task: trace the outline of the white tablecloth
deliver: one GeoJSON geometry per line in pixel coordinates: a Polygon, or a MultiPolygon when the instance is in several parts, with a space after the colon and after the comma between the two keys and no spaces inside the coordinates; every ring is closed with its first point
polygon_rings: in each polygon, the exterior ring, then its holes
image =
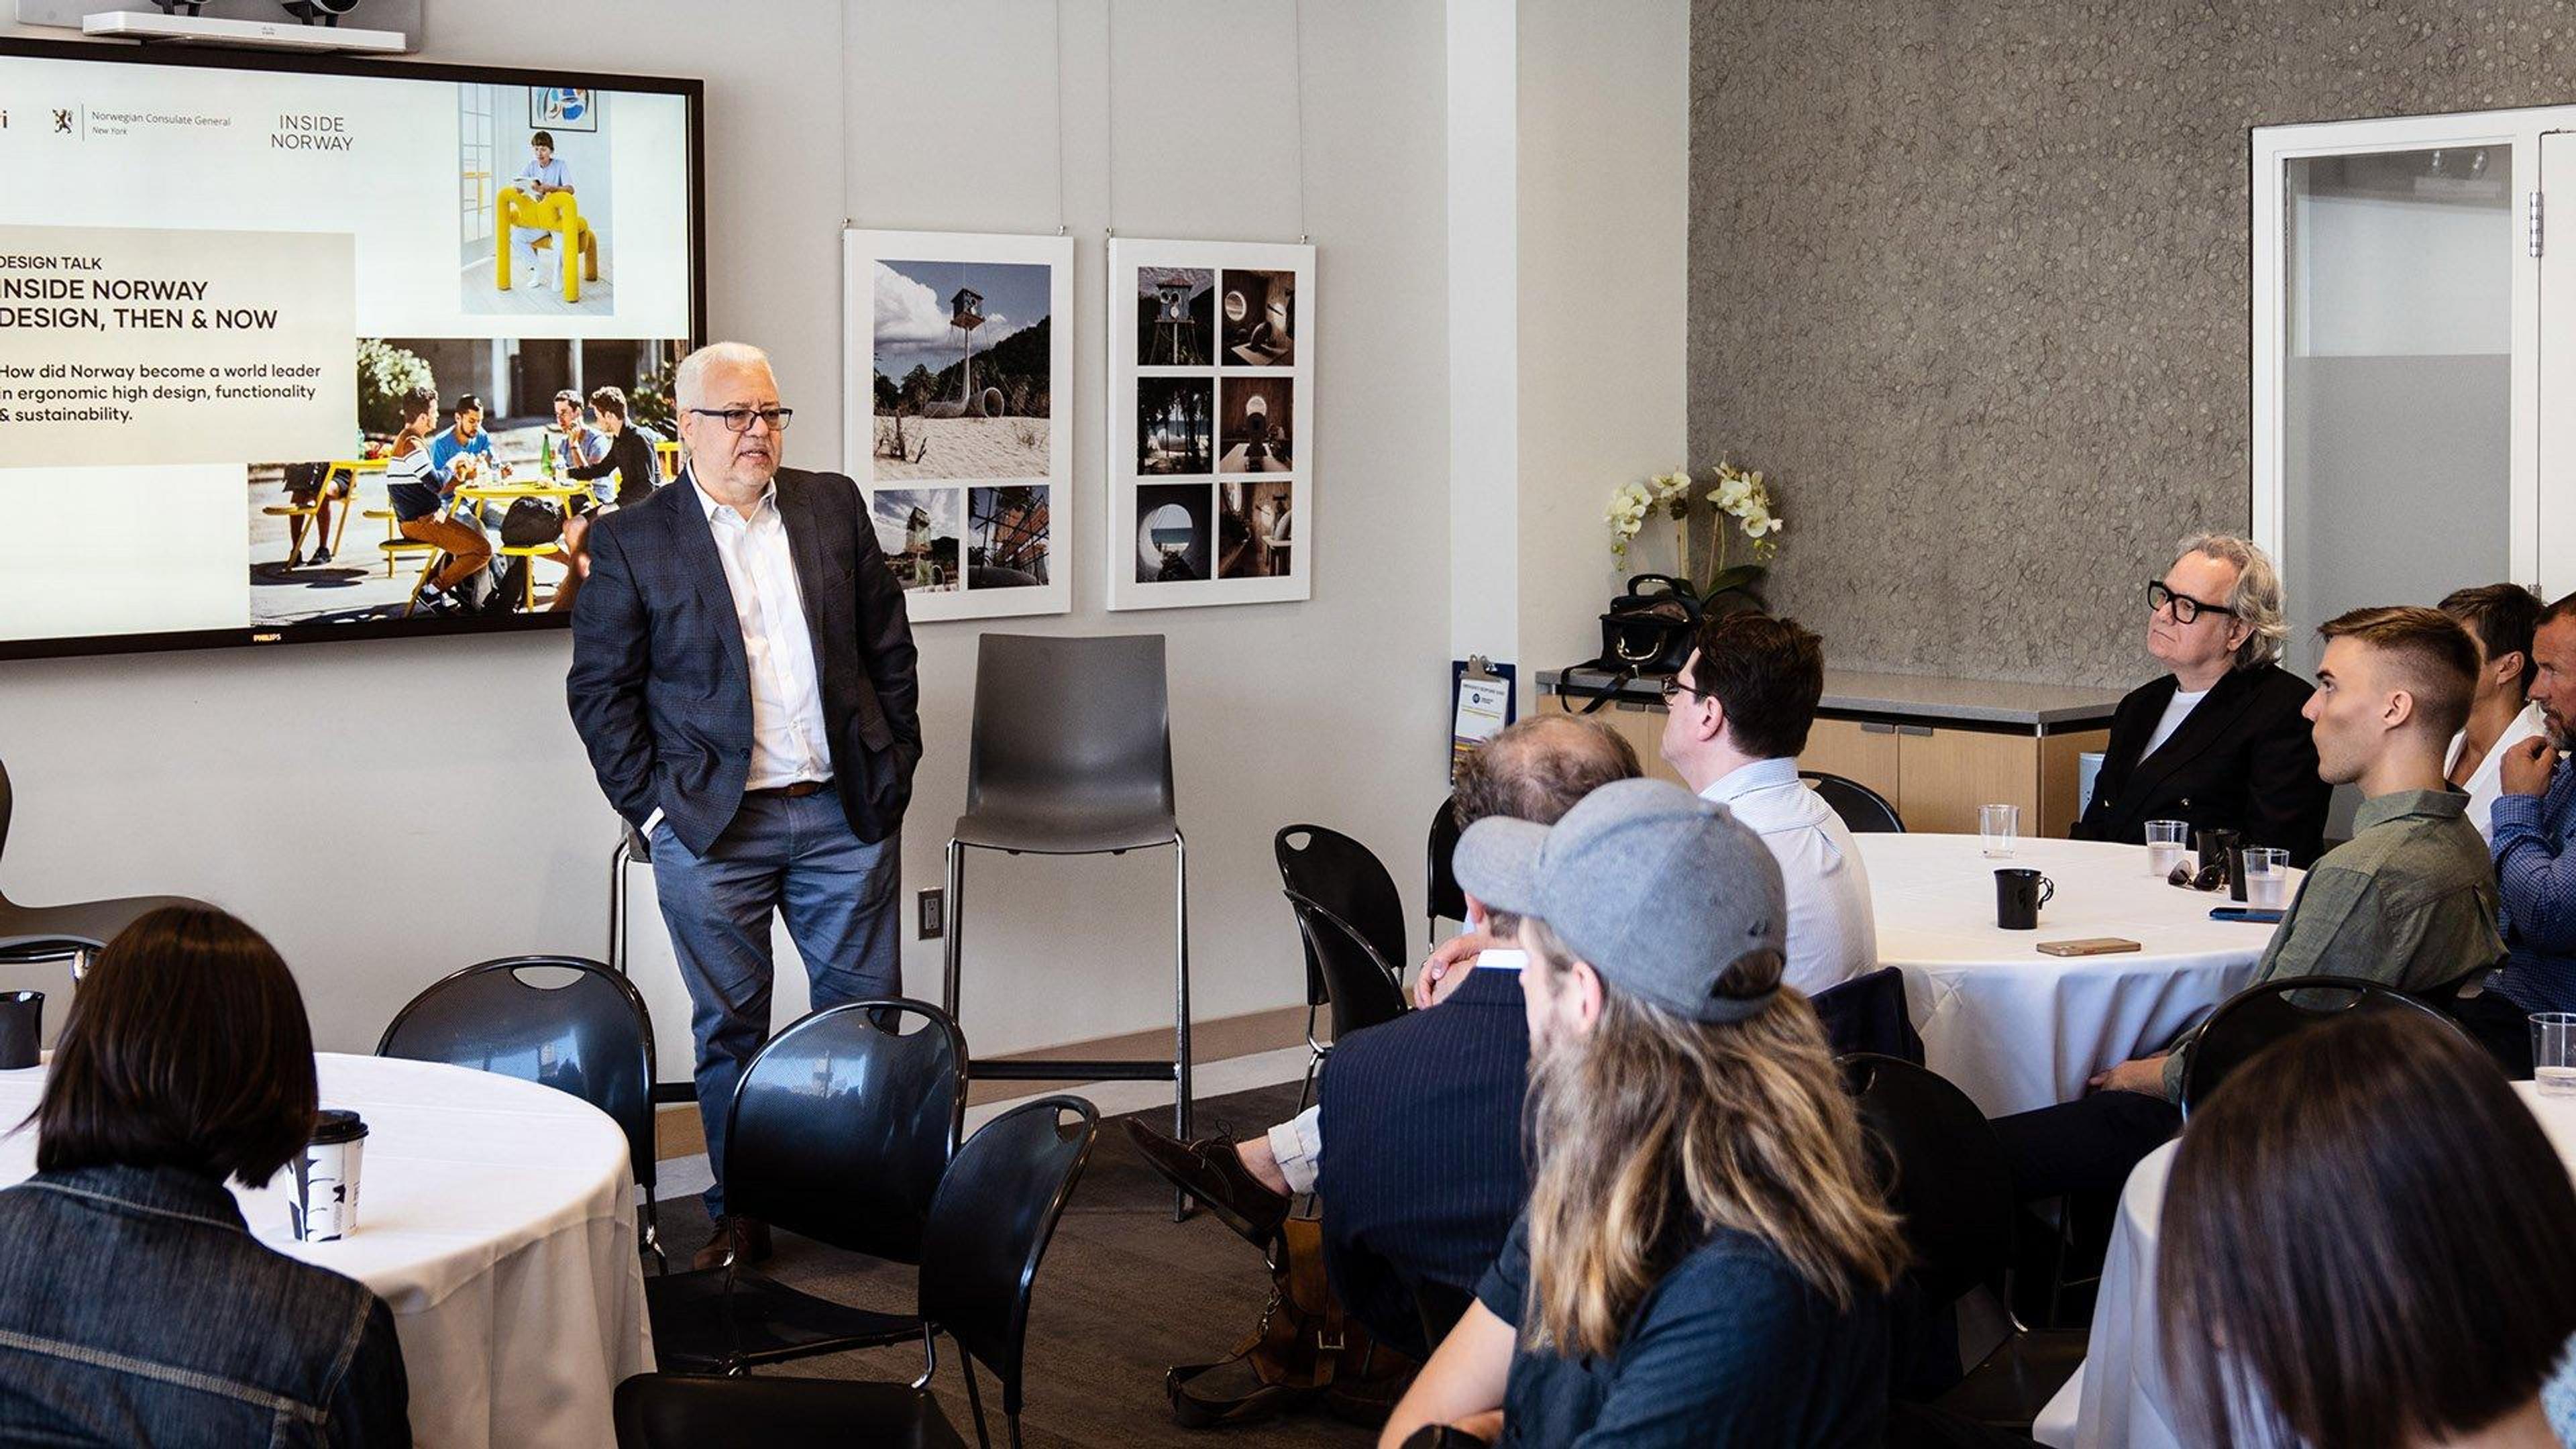
{"type": "MultiPolygon", "coordinates": [[[[358,1110],[370,1129],[362,1159],[358,1233],[335,1243],[298,1244],[288,1226],[289,1173],[264,1190],[234,1189],[253,1233],[276,1250],[363,1281],[387,1302],[394,1315],[408,1377],[412,1428],[423,1449],[483,1449],[487,1446],[614,1446],[611,1394],[621,1378],[654,1368],[634,1221],[628,1142],[613,1120],[576,1098],[523,1081],[442,1065],[323,1053],[317,1061],[322,1106],[358,1110]]],[[[42,1089],[42,1068],[0,1073],[0,1121],[15,1123],[35,1107],[42,1089]]],[[[34,1133],[0,1137],[0,1186],[34,1173],[34,1133]]]]}
{"type": "MultiPolygon", "coordinates": [[[[2059,1449],[2181,1449],[2158,1347],[2154,1290],[2160,1216],[2177,1143],[2168,1143],[2141,1161],[2124,1188],[2098,1291],[2086,1364],[2039,1417],[2034,1436],[2059,1449]]],[[[2514,1084],[2572,1171],[2576,1173],[2576,1098],[2540,1098],[2530,1082],[2514,1084]]]]}
{"type": "Polygon", "coordinates": [[[1856,837],[1869,872],[1880,962],[1903,969],[1912,1018],[1925,1043],[1929,1067],[1960,1086],[1990,1118],[2051,1105],[2081,1096],[2087,1078],[2105,1068],[2160,1048],[2193,1019],[2249,983],[2273,926],[2210,920],[2210,908],[2233,903],[2226,894],[2176,887],[2150,874],[2145,847],[2050,839],[2022,840],[2010,859],[1988,859],[1974,835],[1866,834],[1856,837]],[[1996,927],[1996,868],[2037,867],[2056,885],[2036,931],[2007,931],[1996,927]],[[2036,943],[2086,937],[2120,937],[2141,942],[2140,952],[2066,959],[2039,954],[2036,943]]]}

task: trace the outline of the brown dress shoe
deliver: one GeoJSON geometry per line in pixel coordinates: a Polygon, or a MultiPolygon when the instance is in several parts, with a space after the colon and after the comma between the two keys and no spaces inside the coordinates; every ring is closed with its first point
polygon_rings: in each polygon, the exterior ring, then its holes
{"type": "Polygon", "coordinates": [[[728,1214],[716,1219],[712,1239],[692,1257],[692,1269],[701,1271],[723,1268],[729,1251],[738,1265],[762,1262],[773,1256],[774,1248],[769,1229],[765,1223],[739,1215],[728,1214]]]}
{"type": "Polygon", "coordinates": [[[1132,1144],[1154,1170],[1210,1208],[1231,1229],[1267,1252],[1291,1206],[1291,1198],[1271,1189],[1249,1173],[1232,1143],[1219,1137],[1186,1143],[1150,1128],[1136,1118],[1121,1119],[1132,1144]]]}

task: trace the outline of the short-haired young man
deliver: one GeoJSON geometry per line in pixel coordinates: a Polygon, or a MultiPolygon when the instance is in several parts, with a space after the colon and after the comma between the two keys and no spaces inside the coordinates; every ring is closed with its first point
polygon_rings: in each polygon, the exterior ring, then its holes
{"type": "MultiPolygon", "coordinates": [[[[2505,955],[2498,929],[2498,892],[2482,838],[2465,817],[2466,797],[2446,785],[2441,766],[2451,738],[2466,718],[2476,667],[2476,648],[2458,624],[2433,608],[2398,607],[2351,610],[2319,628],[2326,644],[2315,691],[2306,706],[2323,781],[2357,786],[2364,796],[2351,838],[2312,866],[2258,965],[2257,981],[2321,974],[2363,978],[2415,993],[2494,966],[2505,955]]],[[[2116,1193],[2137,1161],[2180,1128],[2179,1093],[2189,1051],[2188,1037],[2168,1050],[2119,1064],[2096,1076],[2086,1098],[1996,1121],[2023,1198],[2116,1193]]]]}
{"type": "Polygon", "coordinates": [[[1804,750],[1823,688],[1822,642],[1794,621],[1751,612],[1705,618],[1685,665],[1666,686],[1667,713],[1660,751],[1701,798],[1724,805],[1762,840],[1781,867],[1788,902],[1786,983],[1810,995],[1876,968],[1875,920],[1864,864],[1847,826],[1800,777],[1796,757],[1804,750]]]}
{"type": "MultiPolygon", "coordinates": [[[[1179,1142],[1128,1118],[1128,1132],[1151,1166],[1204,1201],[1233,1229],[1262,1246],[1276,1233],[1294,1194],[1322,1191],[1325,1256],[1333,1287],[1348,1310],[1379,1339],[1415,1351],[1426,1348],[1415,1293],[1429,1284],[1464,1301],[1499,1250],[1527,1192],[1518,1131],[1529,1049],[1520,982],[1524,953],[1510,948],[1518,923],[1469,897],[1471,936],[1495,943],[1446,981],[1440,1003],[1338,1041],[1318,1088],[1318,1106],[1245,1142],[1179,1142]]],[[[1640,776],[1636,753],[1620,736],[1595,720],[1540,714],[1505,728],[1472,756],[1456,791],[1461,826],[1494,817],[1550,824],[1603,785],[1640,776]]]]}

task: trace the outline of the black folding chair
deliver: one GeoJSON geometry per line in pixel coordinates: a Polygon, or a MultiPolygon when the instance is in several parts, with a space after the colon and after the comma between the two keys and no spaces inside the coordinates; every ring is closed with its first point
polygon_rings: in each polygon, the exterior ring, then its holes
{"type": "Polygon", "coordinates": [[[659,1242],[653,1102],[654,1047],[649,1015],[641,995],[624,976],[584,957],[524,954],[468,966],[423,990],[397,1014],[380,1039],[375,1055],[477,1068],[551,1087],[587,1101],[614,1120],[627,1137],[634,1178],[644,1192],[641,1246],[667,1271],[667,1258],[659,1242]],[[570,974],[550,985],[541,978],[570,974]]]}
{"type": "MultiPolygon", "coordinates": [[[[935,1007],[906,998],[848,1003],[808,1016],[773,1038],[749,1064],[730,1105],[722,1176],[726,1209],[848,1252],[896,1263],[920,1264],[933,1202],[956,1151],[964,1107],[966,1046],[954,1023],[935,1007]],[[920,1018],[919,1030],[902,1031],[906,1017],[920,1018]]],[[[728,1262],[717,1268],[649,1279],[647,1294],[658,1360],[677,1372],[740,1374],[752,1366],[903,1341],[927,1331],[919,1315],[861,1309],[805,1293],[728,1262]]]]}
{"type": "MultiPolygon", "coordinates": [[[[76,985],[98,950],[127,926],[152,911],[166,906],[201,907],[207,903],[179,896],[147,896],[105,899],[38,907],[12,902],[0,891],[0,965],[31,965],[51,961],[69,961],[71,979],[76,985]]],[[[13,790],[5,764],[0,764],[0,853],[5,853],[14,802],[13,790]]]]}
{"type": "MultiPolygon", "coordinates": [[[[1925,1067],[1888,1056],[1860,1054],[1842,1058],[1888,1202],[1901,1216],[1913,1262],[1908,1285],[1920,1309],[1936,1326],[1946,1322],[1958,1299],[1981,1284],[1993,1289],[2009,1310],[2015,1205],[2010,1169],[1991,1126],[1967,1094],[1925,1067]]],[[[1934,1401],[1943,1410],[1991,1427],[2027,1434],[2038,1411],[2083,1361],[2085,1335],[2032,1331],[2014,1320],[2005,1341],[1934,1401]]]]}
{"type": "Polygon", "coordinates": [[[1334,1040],[1402,1014],[1408,1005],[1402,990],[1403,907],[1391,875],[1367,847],[1350,837],[1321,826],[1300,824],[1283,828],[1274,837],[1274,853],[1304,946],[1309,1013],[1306,1034],[1310,1058],[1300,1099],[1301,1111],[1332,1044],[1318,1039],[1315,1028],[1320,1010],[1330,1008],[1334,1040]]]}
{"type": "Polygon", "coordinates": [[[2315,975],[2260,982],[2222,1003],[2193,1037],[2184,1069],[2179,1104],[2186,1120],[2228,1074],[2272,1043],[2345,1014],[2390,1011],[2418,1011],[2457,1032],[2461,1028],[2448,1015],[2399,990],[2362,979],[2329,975],[2315,975]]]}
{"type": "Polygon", "coordinates": [[[1873,789],[1854,780],[1827,772],[1801,771],[1800,778],[1807,782],[1853,833],[1904,833],[1905,827],[1892,803],[1873,789]]]}
{"type": "Polygon", "coordinates": [[[1441,937],[1442,920],[1466,921],[1467,909],[1465,896],[1455,877],[1453,859],[1462,830],[1456,815],[1455,793],[1444,799],[1431,821],[1426,843],[1426,942],[1436,949],[1441,937]]]}
{"type": "MultiPolygon", "coordinates": [[[[943,1331],[965,1352],[963,1370],[979,1445],[990,1443],[974,1365],[980,1362],[999,1379],[1010,1445],[1020,1446],[1027,1326],[1036,1271],[1098,1135],[1098,1113],[1081,1098],[1058,1096],[1036,1100],[995,1118],[961,1148],[932,1206],[921,1265],[919,1310],[932,1342],[943,1331]]],[[[630,1378],[617,1388],[614,1419],[621,1449],[692,1449],[706,1444],[757,1443],[775,1449],[833,1449],[856,1443],[962,1447],[963,1441],[927,1389],[930,1371],[911,1384],[775,1378],[693,1378],[654,1373],[630,1378]]]]}

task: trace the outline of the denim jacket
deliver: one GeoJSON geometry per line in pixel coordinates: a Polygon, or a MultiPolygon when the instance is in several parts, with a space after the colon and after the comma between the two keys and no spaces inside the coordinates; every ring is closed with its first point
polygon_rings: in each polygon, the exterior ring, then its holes
{"type": "Polygon", "coordinates": [[[0,1443],[19,1445],[213,1446],[408,1445],[407,1385],[389,1309],[364,1284],[277,1253],[251,1237],[234,1197],[221,1183],[185,1169],[113,1166],[42,1173],[0,1196],[0,1443]]]}

